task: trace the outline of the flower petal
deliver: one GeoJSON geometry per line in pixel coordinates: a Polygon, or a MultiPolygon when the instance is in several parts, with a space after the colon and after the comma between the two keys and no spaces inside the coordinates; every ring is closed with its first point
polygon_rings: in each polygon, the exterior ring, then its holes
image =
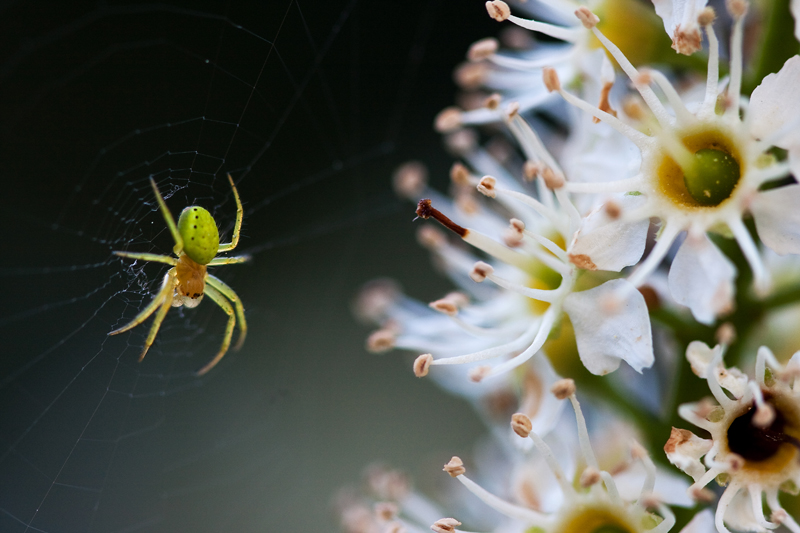
{"type": "Polygon", "coordinates": [[[788,149],[800,143],[800,135],[795,126],[800,120],[800,91],[796,91],[800,83],[800,56],[796,55],[787,60],[779,72],[770,74],[763,79],[761,83],[752,93],[747,114],[747,121],[751,135],[757,139],[765,139],[774,135],[782,129],[786,132],[774,141],[777,146],[788,149]]]}
{"type": "MultiPolygon", "coordinates": [[[[618,216],[614,218],[609,215],[607,204],[593,211],[582,220],[581,227],[574,235],[568,250],[570,260],[578,267],[593,270],[621,271],[624,267],[636,264],[642,256],[645,248],[649,222],[647,218],[632,222],[618,216]]],[[[641,197],[628,196],[622,203],[622,210],[630,209],[642,202],[641,197]]]]}
{"type": "Polygon", "coordinates": [[[639,372],[646,367],[650,367],[654,360],[650,323],[647,308],[643,297],[635,287],[625,280],[617,278],[590,290],[570,294],[564,301],[564,309],[569,316],[574,328],[579,354],[584,365],[592,374],[603,375],[618,369],[621,360],[625,360],[630,366],[639,372]]]}
{"type": "Polygon", "coordinates": [[[752,203],[750,209],[753,215],[759,237],[767,246],[779,254],[800,254],[800,190],[800,185],[795,184],[758,193],[752,203]]]}
{"type": "Polygon", "coordinates": [[[690,308],[695,319],[704,324],[713,324],[718,317],[732,310],[735,290],[734,281],[737,271],[733,264],[710,240],[704,233],[697,235],[690,233],[680,247],[669,270],[668,281],[671,294],[677,302],[690,308]]]}

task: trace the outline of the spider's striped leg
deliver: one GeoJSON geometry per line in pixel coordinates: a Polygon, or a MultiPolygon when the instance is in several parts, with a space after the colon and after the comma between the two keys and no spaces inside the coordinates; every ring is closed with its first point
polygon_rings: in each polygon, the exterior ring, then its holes
{"type": "Polygon", "coordinates": [[[247,325],[244,314],[244,308],[241,300],[233,289],[221,280],[213,275],[208,274],[206,280],[207,284],[218,290],[229,300],[234,304],[240,332],[239,337],[233,349],[239,350],[244,342],[247,332],[247,325]]]}
{"type": "Polygon", "coordinates": [[[236,264],[243,263],[247,262],[251,260],[251,256],[245,255],[246,256],[223,257],[216,257],[209,262],[206,266],[216,266],[230,264],[236,264]]]}
{"type": "Polygon", "coordinates": [[[123,258],[143,260],[145,261],[158,262],[168,264],[174,266],[176,265],[178,260],[174,257],[157,254],[143,253],[138,253],[119,251],[114,251],[113,254],[123,258]]]}
{"type": "Polygon", "coordinates": [[[139,358],[139,363],[143,360],[149,348],[153,343],[163,321],[172,304],[175,284],[175,269],[170,269],[167,275],[168,279],[162,292],[166,292],[163,302],[157,312],[150,330],[144,344],[143,350],[139,358]]]}
{"type": "Polygon", "coordinates": [[[149,304],[129,323],[107,334],[110,335],[115,335],[129,330],[137,326],[146,320],[152,313],[156,311],[163,302],[165,298],[169,295],[171,300],[172,291],[174,290],[174,268],[168,271],[163,280],[161,289],[149,304]]]}
{"type": "Polygon", "coordinates": [[[243,208],[235,185],[233,179],[229,173],[227,176],[234,194],[235,201],[237,206],[236,220],[230,243],[221,243],[219,246],[218,252],[226,252],[234,249],[238,244],[243,216],[243,208]]]}
{"type": "Polygon", "coordinates": [[[196,376],[202,376],[213,368],[220,361],[227,351],[230,344],[236,320],[233,308],[223,294],[208,283],[205,288],[205,294],[221,307],[229,317],[223,341],[219,351],[213,359],[203,367],[196,372],[196,376]]]}

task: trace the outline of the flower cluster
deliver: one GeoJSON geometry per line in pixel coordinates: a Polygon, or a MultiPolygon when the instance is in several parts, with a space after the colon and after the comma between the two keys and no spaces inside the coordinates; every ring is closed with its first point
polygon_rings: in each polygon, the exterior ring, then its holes
{"type": "MultiPolygon", "coordinates": [[[[448,107],[434,121],[457,160],[450,171],[451,194],[445,196],[429,186],[424,166],[416,161],[399,167],[394,178],[395,191],[416,203],[417,218],[437,222],[419,227],[419,240],[458,289],[426,305],[404,295],[397,284],[386,279],[367,284],[356,302],[357,315],[379,326],[366,343],[371,352],[397,348],[417,353],[412,370],[471,400],[512,459],[513,480],[501,498],[467,477],[463,461],[455,456],[444,469],[503,518],[490,526],[495,531],[573,532],[665,532],[674,528],[687,532],[765,531],[781,527],[800,533],[790,505],[780,503],[779,494],[797,494],[800,483],[800,398],[795,390],[800,360],[782,349],[800,341],[791,325],[770,338],[783,352],[749,349],[786,310],[800,308],[800,282],[795,257],[800,248],[800,58],[793,35],[768,22],[790,16],[787,2],[751,4],[746,0],[726,0],[722,17],[704,0],[652,0],[654,10],[639,0],[539,0],[512,8],[501,0],[490,0],[485,6],[492,19],[514,25],[499,41],[489,37],[474,44],[456,73],[464,107],[448,107]],[[636,422],[624,459],[607,467],[598,461],[574,390],[577,381],[590,395],[599,433],[610,426],[608,404],[636,422]],[[564,398],[574,407],[578,425],[577,448],[570,446],[562,423],[564,398]],[[747,70],[744,50],[759,51],[762,63],[783,55],[775,73],[747,70]],[[638,464],[642,487],[637,495],[623,494],[619,475],[630,471],[638,464]],[[756,351],[754,377],[721,363],[724,352],[739,365],[756,351]],[[654,463],[677,466],[695,482],[677,483],[654,463]],[[678,416],[706,431],[701,436],[672,426],[678,416]],[[520,472],[530,474],[544,464],[551,474],[519,483],[520,472]],[[687,368],[706,381],[713,399],[703,397],[687,368]],[[665,455],[650,452],[638,441],[664,446],[665,455]],[[668,505],[692,506],[696,512],[673,513],[668,505]],[[601,377],[616,371],[626,361],[622,379],[601,377]],[[720,46],[719,31],[729,34],[728,48],[720,46]],[[701,508],[715,503],[714,514],[701,508]],[[727,67],[719,63],[727,50],[727,67]]],[[[460,518],[439,518],[431,526],[435,532],[459,531],[460,518]]],[[[613,438],[605,438],[600,454],[614,455],[613,438]]]]}

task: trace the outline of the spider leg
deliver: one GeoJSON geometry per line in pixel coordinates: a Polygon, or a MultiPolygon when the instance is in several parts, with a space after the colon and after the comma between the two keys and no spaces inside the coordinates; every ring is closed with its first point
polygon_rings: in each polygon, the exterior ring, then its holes
{"type": "Polygon", "coordinates": [[[244,308],[241,300],[233,289],[217,277],[207,273],[206,283],[220,292],[229,300],[234,304],[240,332],[238,339],[233,349],[239,350],[244,342],[247,332],[247,325],[244,314],[244,308]]]}
{"type": "Polygon", "coordinates": [[[162,214],[175,242],[175,245],[173,249],[175,254],[179,256],[183,250],[183,239],[178,229],[173,217],[161,195],[159,189],[151,176],[150,182],[162,212],[162,214]]]}
{"type": "Polygon", "coordinates": [[[245,255],[246,256],[222,257],[216,257],[209,262],[206,266],[214,266],[230,264],[235,264],[247,262],[251,260],[251,256],[245,255]]]}
{"type": "Polygon", "coordinates": [[[175,270],[171,269],[167,275],[169,277],[168,284],[168,290],[161,305],[156,314],[152,325],[144,344],[143,350],[139,357],[139,363],[143,360],[150,347],[153,343],[163,321],[172,304],[175,284],[175,270]]]}
{"type": "Polygon", "coordinates": [[[137,326],[146,320],[152,313],[156,311],[163,302],[167,295],[171,295],[174,288],[174,268],[168,271],[163,280],[161,288],[157,294],[145,308],[129,323],[107,334],[110,336],[125,332],[137,326]]]}
{"type": "Polygon", "coordinates": [[[227,351],[230,344],[236,320],[234,310],[228,301],[222,293],[208,283],[205,288],[205,294],[224,310],[228,317],[228,321],[222,344],[219,351],[213,359],[203,367],[196,372],[196,376],[202,376],[213,368],[220,361],[227,351]]]}
{"type": "Polygon", "coordinates": [[[177,264],[177,259],[170,256],[146,253],[136,253],[120,251],[114,251],[113,254],[123,258],[136,259],[147,261],[165,263],[174,266],[177,264]]]}
{"type": "Polygon", "coordinates": [[[235,184],[229,172],[227,176],[234,194],[235,201],[237,206],[236,220],[230,243],[221,243],[219,246],[218,252],[226,252],[234,249],[238,244],[241,226],[243,219],[243,208],[235,184]]]}

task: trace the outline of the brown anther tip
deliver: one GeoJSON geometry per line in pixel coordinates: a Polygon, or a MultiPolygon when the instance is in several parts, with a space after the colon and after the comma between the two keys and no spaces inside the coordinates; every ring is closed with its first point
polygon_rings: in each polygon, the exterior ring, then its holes
{"type": "Polygon", "coordinates": [[[785,509],[776,509],[771,513],[770,521],[780,524],[784,523],[788,519],[789,515],[785,509]]]}
{"type": "Polygon", "coordinates": [[[737,336],[735,327],[729,322],[725,322],[716,330],[715,335],[715,340],[720,344],[729,346],[735,341],[737,336]]]}
{"type": "Polygon", "coordinates": [[[645,509],[657,509],[662,503],[661,499],[657,495],[652,493],[642,495],[639,501],[645,509]]]}
{"type": "Polygon", "coordinates": [[[434,122],[434,126],[437,132],[442,133],[446,133],[454,131],[458,129],[462,126],[462,110],[456,107],[447,107],[437,114],[434,122]]]}
{"type": "Polygon", "coordinates": [[[560,91],[561,89],[560,81],[556,70],[550,67],[544,67],[542,73],[543,77],[543,81],[546,87],[549,92],[560,91]]]}
{"type": "Polygon", "coordinates": [[[535,179],[539,174],[542,170],[542,165],[536,161],[526,160],[523,166],[523,175],[526,181],[531,181],[535,179]]]}
{"type": "Polygon", "coordinates": [[[776,416],[775,408],[769,404],[762,404],[757,407],[752,420],[753,425],[762,429],[765,429],[772,425],[776,416]]]}
{"type": "Polygon", "coordinates": [[[565,378],[555,382],[551,388],[551,392],[557,399],[562,400],[567,398],[575,394],[576,390],[576,386],[574,380],[569,378],[565,378]]]}
{"type": "Polygon", "coordinates": [[[453,456],[448,463],[443,466],[443,471],[447,472],[450,476],[454,478],[465,473],[465,468],[461,459],[457,456],[453,456]]]}
{"type": "Polygon", "coordinates": [[[715,10],[711,7],[707,6],[699,13],[697,21],[699,25],[703,26],[707,26],[713,23],[716,18],[715,10]]]}
{"type": "Polygon", "coordinates": [[[477,41],[471,45],[467,53],[468,60],[475,62],[485,59],[496,53],[499,48],[499,43],[496,38],[489,37],[477,41]]]}
{"type": "Polygon", "coordinates": [[[367,339],[366,344],[367,350],[372,353],[382,353],[391,350],[395,344],[396,334],[394,331],[387,328],[383,328],[372,333],[367,339]]]}
{"type": "Polygon", "coordinates": [[[499,22],[507,20],[510,15],[510,9],[508,5],[501,0],[494,0],[492,1],[487,1],[485,5],[488,13],[490,17],[499,22]]]}
{"type": "Polygon", "coordinates": [[[590,29],[594,28],[598,24],[600,20],[598,16],[594,14],[591,10],[584,6],[580,6],[575,12],[575,16],[578,18],[585,28],[590,29]]]}
{"type": "Polygon", "coordinates": [[[620,205],[616,202],[612,200],[608,200],[603,207],[606,214],[612,219],[617,219],[620,217],[622,210],[620,205]]]}
{"type": "Polygon", "coordinates": [[[638,121],[642,121],[646,116],[645,110],[640,101],[637,97],[630,95],[623,100],[622,108],[625,114],[632,119],[638,121]]]}
{"type": "Polygon", "coordinates": [[[428,249],[436,249],[445,245],[447,241],[443,233],[435,228],[428,225],[425,225],[420,227],[417,233],[417,240],[422,246],[428,249]]]}
{"type": "Polygon", "coordinates": [[[692,27],[688,29],[684,29],[679,24],[675,29],[673,36],[672,48],[681,54],[689,56],[700,50],[702,47],[702,35],[697,27],[692,27]]]}
{"type": "Polygon", "coordinates": [[[520,220],[515,218],[511,218],[509,222],[511,228],[520,233],[521,233],[525,230],[525,226],[524,222],[520,220]]]}
{"type": "Polygon", "coordinates": [[[474,150],[478,142],[478,138],[476,133],[469,129],[461,129],[449,134],[445,136],[445,144],[449,150],[459,155],[468,154],[474,150]]]}
{"type": "Polygon", "coordinates": [[[398,506],[391,502],[377,502],[374,506],[374,512],[376,516],[380,520],[385,521],[389,521],[393,519],[397,516],[398,512],[398,506]]]}
{"type": "Polygon", "coordinates": [[[532,430],[532,423],[529,417],[522,413],[515,413],[511,418],[511,427],[514,432],[519,436],[523,438],[527,438],[530,434],[532,430]]]}
{"type": "Polygon", "coordinates": [[[441,313],[445,314],[449,316],[456,316],[458,312],[458,308],[456,304],[448,299],[444,298],[429,303],[429,307],[434,310],[441,313]]]}
{"type": "Polygon", "coordinates": [[[421,199],[418,203],[417,208],[415,212],[418,218],[427,219],[431,217],[433,213],[432,203],[430,199],[421,199]]]}
{"type": "Polygon", "coordinates": [[[492,368],[491,366],[479,366],[473,368],[469,370],[468,375],[469,380],[475,383],[479,383],[491,372],[492,368]]]}
{"type": "Polygon", "coordinates": [[[394,191],[399,196],[405,198],[417,198],[423,191],[427,183],[428,171],[426,166],[422,163],[418,161],[409,161],[396,169],[392,179],[394,191]]]}
{"type": "Polygon", "coordinates": [[[544,182],[548,189],[554,190],[559,189],[564,186],[565,181],[563,177],[558,173],[554,172],[551,168],[547,167],[540,173],[544,182]]]}
{"type": "Polygon", "coordinates": [[[638,75],[633,81],[634,85],[638,87],[648,87],[653,81],[652,73],[648,70],[639,70],[638,75]]]}
{"type": "Polygon", "coordinates": [[[413,365],[413,369],[415,376],[419,378],[427,376],[428,373],[433,361],[433,358],[431,354],[422,354],[416,358],[413,365]]]}
{"type": "Polygon", "coordinates": [[[519,103],[515,101],[510,103],[505,110],[506,120],[511,120],[519,114],[520,107],[519,103]]]}
{"type": "Polygon", "coordinates": [[[579,481],[581,487],[586,488],[590,487],[598,483],[602,479],[600,471],[597,468],[589,466],[581,473],[579,481]]]}
{"type": "Polygon", "coordinates": [[[493,176],[486,176],[482,177],[477,187],[477,190],[487,197],[494,198],[496,195],[496,180],[493,176]]]}
{"type": "Polygon", "coordinates": [[[430,529],[436,533],[452,533],[456,531],[456,527],[461,525],[462,523],[453,518],[443,518],[438,520],[432,525],[430,529]]]}
{"type": "Polygon", "coordinates": [[[483,62],[477,63],[463,63],[456,68],[453,74],[453,79],[458,86],[465,90],[474,90],[479,88],[485,83],[489,70],[487,64],[483,62]]]}
{"type": "Polygon", "coordinates": [[[482,261],[479,261],[474,264],[472,271],[470,273],[470,277],[474,282],[480,283],[484,281],[486,277],[493,273],[494,270],[492,266],[482,261]]]}
{"type": "Polygon", "coordinates": [[[746,15],[749,8],[749,2],[746,0],[726,0],[726,7],[728,11],[734,19],[738,19],[746,15]]]}
{"type": "Polygon", "coordinates": [[[485,99],[484,103],[484,107],[491,110],[497,110],[499,107],[502,99],[501,95],[497,93],[493,93],[485,99]]]}
{"type": "Polygon", "coordinates": [[[707,488],[703,487],[698,487],[693,485],[689,487],[687,493],[690,498],[697,502],[702,503],[712,503],[716,498],[714,492],[707,488]]]}
{"type": "Polygon", "coordinates": [[[452,165],[450,172],[450,178],[452,182],[458,185],[469,185],[470,171],[461,163],[457,162],[452,165]]]}
{"type": "Polygon", "coordinates": [[[733,453],[731,453],[726,459],[730,469],[732,472],[736,472],[742,469],[745,464],[745,459],[740,455],[733,453]]]}

